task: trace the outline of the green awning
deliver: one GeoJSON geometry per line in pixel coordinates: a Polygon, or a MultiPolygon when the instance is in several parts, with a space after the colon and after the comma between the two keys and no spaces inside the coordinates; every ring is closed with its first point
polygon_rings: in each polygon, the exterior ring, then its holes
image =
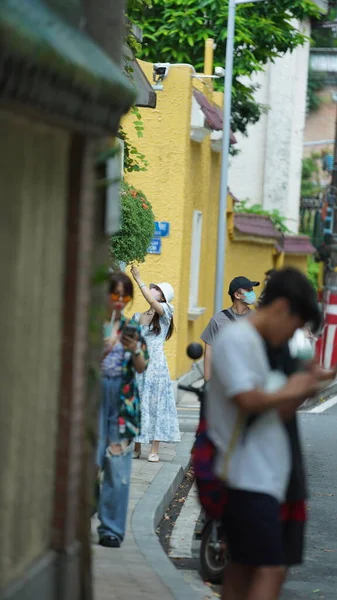
{"type": "MultiPolygon", "coordinates": [[[[71,90],[74,101],[77,94],[87,102],[91,102],[93,110],[100,111],[104,108],[105,120],[109,120],[105,112],[110,108],[125,113],[135,100],[135,89],[118,67],[110,59],[91,39],[82,32],[63,20],[40,0],[0,0],[0,47],[1,51],[0,98],[6,87],[1,79],[4,75],[3,62],[9,57],[15,64],[20,65],[20,76],[22,76],[21,68],[24,64],[29,70],[33,85],[38,85],[39,79],[36,74],[41,74],[42,80],[49,74],[52,87],[62,86],[63,90],[71,90]]],[[[11,77],[15,77],[15,68],[11,77]]]]}

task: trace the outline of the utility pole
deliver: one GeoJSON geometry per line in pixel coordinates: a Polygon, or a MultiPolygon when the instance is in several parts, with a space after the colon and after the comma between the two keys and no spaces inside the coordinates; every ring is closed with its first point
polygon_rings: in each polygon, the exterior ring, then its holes
{"type": "Polygon", "coordinates": [[[236,6],[238,5],[255,3],[265,1],[263,0],[229,0],[228,7],[227,38],[226,47],[225,70],[224,93],[223,116],[223,132],[222,145],[221,168],[221,175],[219,201],[218,220],[217,254],[216,275],[215,300],[215,312],[220,312],[223,307],[224,277],[226,247],[227,235],[227,201],[230,139],[231,106],[232,94],[233,67],[234,49],[235,22],[236,6]]]}
{"type": "Polygon", "coordinates": [[[337,196],[337,95],[334,95],[334,99],[336,104],[335,130],[334,153],[334,157],[332,175],[330,190],[331,202],[333,199],[333,206],[334,208],[333,213],[334,217],[333,230],[335,236],[337,233],[337,213],[336,215],[337,208],[336,204],[337,196]]]}
{"type": "Polygon", "coordinates": [[[226,54],[223,115],[223,137],[222,142],[221,173],[220,190],[218,220],[218,236],[217,253],[216,276],[215,305],[215,312],[220,312],[223,307],[224,272],[227,235],[227,198],[230,137],[231,103],[232,90],[233,68],[234,43],[235,23],[235,14],[236,4],[235,0],[229,0],[228,11],[226,54]]]}
{"type": "Polygon", "coordinates": [[[330,256],[332,271],[329,272],[324,283],[330,289],[336,290],[337,286],[337,272],[334,270],[337,266],[337,95],[334,95],[334,99],[336,103],[335,133],[334,152],[334,158],[331,182],[330,188],[328,194],[328,202],[333,210],[331,212],[333,220],[333,243],[331,246],[331,252],[330,256]]]}
{"type": "MultiPolygon", "coordinates": [[[[331,230],[333,234],[333,243],[331,251],[331,265],[334,270],[337,264],[337,94],[333,94],[333,99],[336,105],[335,129],[334,152],[334,157],[332,174],[330,188],[329,186],[327,197],[329,207],[330,205],[331,214],[333,221],[331,230]]],[[[326,281],[324,281],[324,285],[335,287],[337,286],[337,273],[333,270],[329,274],[326,281]]],[[[336,36],[337,20],[334,21],[328,22],[323,25],[324,28],[332,29],[332,30],[336,36]]]]}

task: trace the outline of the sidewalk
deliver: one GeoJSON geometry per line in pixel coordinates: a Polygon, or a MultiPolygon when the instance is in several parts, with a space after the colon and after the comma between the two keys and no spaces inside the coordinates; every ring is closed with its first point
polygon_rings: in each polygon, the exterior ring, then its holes
{"type": "MultiPolygon", "coordinates": [[[[172,499],[182,480],[190,459],[190,453],[194,440],[194,426],[190,419],[191,410],[195,402],[195,396],[184,394],[178,406],[186,411],[180,419],[181,425],[190,431],[182,433],[182,440],[180,444],[160,444],[160,463],[148,463],[147,458],[150,446],[143,446],[141,460],[133,460],[127,533],[124,543],[120,549],[109,549],[98,546],[96,529],[98,521],[94,517],[92,524],[94,586],[94,600],[169,600],[208,600],[216,597],[209,588],[200,581],[197,583],[192,571],[184,574],[176,569],[164,552],[155,533],[156,528],[172,499]]],[[[323,398],[318,396],[315,400],[318,405],[323,398]]],[[[330,390],[325,395],[332,395],[330,390]]]]}
{"type": "Polygon", "coordinates": [[[95,600],[167,600],[177,599],[182,600],[195,600],[210,597],[208,588],[198,592],[186,582],[180,572],[176,570],[162,549],[155,533],[155,529],[180,484],[189,461],[191,448],[194,441],[194,433],[182,433],[182,440],[180,444],[160,444],[160,463],[148,463],[147,458],[149,447],[143,446],[141,460],[133,460],[133,470],[131,484],[127,534],[121,549],[107,549],[97,545],[96,518],[92,521],[93,545],[94,591],[95,600]]]}

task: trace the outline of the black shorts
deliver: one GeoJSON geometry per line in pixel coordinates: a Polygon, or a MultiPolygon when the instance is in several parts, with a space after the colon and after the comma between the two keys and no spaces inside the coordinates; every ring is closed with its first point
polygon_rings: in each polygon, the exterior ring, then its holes
{"type": "Polygon", "coordinates": [[[230,489],[223,517],[223,523],[227,538],[231,560],[236,563],[253,567],[264,566],[289,566],[293,564],[299,564],[302,560],[304,529],[304,523],[287,522],[281,520],[281,505],[276,499],[269,495],[261,493],[230,489]]]}

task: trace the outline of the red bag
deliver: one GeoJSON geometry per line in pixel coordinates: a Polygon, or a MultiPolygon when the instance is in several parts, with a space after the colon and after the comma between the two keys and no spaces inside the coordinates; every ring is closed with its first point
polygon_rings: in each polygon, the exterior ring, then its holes
{"type": "Polygon", "coordinates": [[[208,516],[214,520],[221,520],[223,515],[227,499],[227,491],[225,483],[215,476],[213,472],[215,454],[216,450],[214,445],[207,435],[207,427],[206,420],[202,419],[200,422],[192,455],[193,466],[199,495],[199,500],[202,507],[208,516]]]}

